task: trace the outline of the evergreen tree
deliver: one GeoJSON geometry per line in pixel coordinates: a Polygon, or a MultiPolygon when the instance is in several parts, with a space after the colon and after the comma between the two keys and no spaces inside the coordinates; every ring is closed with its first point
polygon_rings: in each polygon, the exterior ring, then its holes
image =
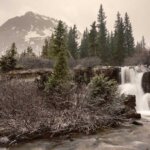
{"type": "Polygon", "coordinates": [[[93,22],[92,26],[91,24],[91,29],[89,35],[89,56],[97,56],[98,55],[97,50],[97,28],[96,30],[97,26],[96,28],[96,22],[93,22]]]}
{"type": "Polygon", "coordinates": [[[142,50],[145,50],[146,49],[146,45],[144,36],[143,35],[141,42],[142,50]]]}
{"type": "Polygon", "coordinates": [[[112,60],[112,56],[113,46],[113,33],[111,32],[112,33],[108,33],[107,36],[107,49],[108,47],[107,52],[108,50],[107,54],[109,59],[107,60],[107,64],[111,64],[112,60]]]}
{"type": "Polygon", "coordinates": [[[42,49],[42,57],[44,58],[48,58],[49,52],[49,43],[47,39],[46,38],[42,49]]]}
{"type": "Polygon", "coordinates": [[[89,53],[89,32],[87,28],[86,29],[83,34],[82,41],[81,39],[80,52],[80,58],[84,58],[89,56],[88,51],[89,53]]]}
{"type": "Polygon", "coordinates": [[[48,57],[52,59],[54,58],[56,54],[55,55],[54,46],[54,34],[52,34],[50,38],[48,48],[49,46],[48,51],[48,57]]]}
{"type": "Polygon", "coordinates": [[[10,71],[14,69],[15,69],[16,64],[17,60],[16,59],[17,49],[15,43],[12,44],[10,49],[6,51],[6,55],[3,55],[0,60],[0,64],[1,70],[5,72],[10,71]]]}
{"type": "Polygon", "coordinates": [[[114,47],[113,56],[113,60],[115,65],[121,65],[123,64],[126,52],[125,51],[125,42],[124,38],[125,40],[124,35],[124,26],[123,19],[121,17],[119,12],[118,11],[117,18],[115,25],[114,41],[114,47]]]}
{"type": "Polygon", "coordinates": [[[113,53],[115,48],[114,37],[114,33],[112,32],[111,31],[110,38],[109,50],[110,52],[110,62],[112,65],[113,61],[113,53]]]}
{"type": "Polygon", "coordinates": [[[32,47],[28,46],[27,49],[26,55],[30,57],[35,57],[36,56],[33,51],[32,47]]]}
{"type": "Polygon", "coordinates": [[[74,59],[77,59],[78,55],[78,40],[77,42],[78,38],[77,28],[75,24],[73,28],[71,27],[68,34],[68,42],[67,40],[68,49],[71,55],[74,59]]]}
{"type": "Polygon", "coordinates": [[[132,32],[132,28],[130,20],[128,14],[127,13],[125,14],[124,27],[125,41],[126,56],[132,56],[132,55],[134,52],[134,38],[132,32]]]}
{"type": "Polygon", "coordinates": [[[98,16],[98,38],[97,43],[98,41],[98,47],[99,55],[103,63],[107,63],[109,58],[108,59],[108,54],[107,39],[107,33],[106,22],[106,18],[103,8],[103,7],[101,4],[98,16]]]}
{"type": "Polygon", "coordinates": [[[55,30],[53,41],[53,46],[52,46],[54,51],[54,55],[56,60],[56,63],[54,69],[54,79],[58,81],[65,81],[67,79],[68,75],[68,67],[67,58],[68,54],[66,38],[66,29],[63,22],[61,21],[59,21],[57,28],[55,30]]]}

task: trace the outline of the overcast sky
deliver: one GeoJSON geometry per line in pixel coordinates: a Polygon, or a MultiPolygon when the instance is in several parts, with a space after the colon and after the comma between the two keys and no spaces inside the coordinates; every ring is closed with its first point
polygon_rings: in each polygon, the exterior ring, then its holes
{"type": "Polygon", "coordinates": [[[107,26],[109,30],[112,30],[114,26],[114,22],[116,18],[116,14],[119,10],[120,11],[123,17],[125,12],[128,12],[129,15],[133,26],[134,31],[134,35],[136,38],[136,40],[140,40],[143,35],[145,36],[147,42],[150,43],[150,7],[150,0],[0,0],[0,25],[4,23],[9,18],[21,15],[28,11],[32,11],[37,13],[65,21],[67,24],[71,25],[76,24],[81,32],[87,27],[89,27],[91,23],[95,20],[97,20],[97,16],[100,5],[101,4],[103,4],[104,9],[106,13],[107,19],[107,26]]]}

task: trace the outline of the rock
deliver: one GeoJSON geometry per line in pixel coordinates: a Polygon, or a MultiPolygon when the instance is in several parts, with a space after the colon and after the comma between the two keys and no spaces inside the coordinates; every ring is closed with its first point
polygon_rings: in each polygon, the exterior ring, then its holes
{"type": "Polygon", "coordinates": [[[142,79],[142,87],[145,93],[150,93],[150,72],[145,72],[142,79]]]}
{"type": "Polygon", "coordinates": [[[140,126],[144,125],[142,123],[134,120],[132,123],[132,124],[140,126]]]}
{"type": "Polygon", "coordinates": [[[126,117],[129,119],[141,119],[141,114],[134,112],[130,112],[126,114],[126,117]]]}
{"type": "Polygon", "coordinates": [[[141,119],[141,114],[139,114],[137,113],[135,108],[136,106],[136,97],[132,95],[130,95],[127,97],[126,98],[124,102],[125,108],[125,114],[126,118],[131,119],[131,118],[136,119],[141,119]]]}
{"type": "Polygon", "coordinates": [[[124,102],[125,106],[132,109],[135,109],[136,105],[136,97],[134,95],[130,95],[127,97],[126,98],[124,102]]]}
{"type": "Polygon", "coordinates": [[[1,137],[0,140],[0,145],[6,145],[11,141],[7,138],[9,137],[1,137]]]}

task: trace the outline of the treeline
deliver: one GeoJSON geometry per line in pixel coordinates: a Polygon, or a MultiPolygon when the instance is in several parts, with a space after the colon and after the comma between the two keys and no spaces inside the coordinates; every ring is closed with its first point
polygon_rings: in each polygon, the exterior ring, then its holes
{"type": "MultiPolygon", "coordinates": [[[[115,22],[115,27],[114,31],[110,32],[108,30],[106,26],[106,16],[102,5],[101,5],[99,10],[97,22],[95,20],[92,24],[90,30],[86,28],[83,34],[82,41],[81,39],[81,43],[79,46],[78,39],[78,31],[76,25],[70,28],[69,32],[66,31],[66,41],[70,56],[75,59],[98,56],[100,58],[103,65],[122,65],[124,62],[125,58],[132,56],[135,50],[134,38],[133,35],[132,30],[132,26],[128,15],[126,12],[124,19],[121,16],[119,12],[118,12],[116,21],[115,22]]],[[[42,55],[44,57],[50,57],[52,49],[51,50],[51,45],[53,42],[53,34],[50,39],[51,40],[45,40],[45,45],[43,46],[42,55]]]]}
{"type": "MultiPolygon", "coordinates": [[[[149,58],[150,54],[146,46],[144,36],[141,41],[135,45],[134,39],[131,22],[129,17],[127,13],[125,13],[124,19],[118,11],[116,19],[114,26],[114,31],[108,31],[107,26],[107,18],[104,11],[103,6],[101,5],[98,13],[97,22],[95,21],[92,23],[90,29],[86,28],[84,32],[80,43],[79,38],[78,30],[76,25],[68,29],[66,25],[62,21],[63,29],[58,30],[56,28],[54,33],[50,37],[46,39],[42,48],[41,56],[37,57],[34,53],[31,47],[28,47],[21,55],[17,54],[17,49],[15,43],[13,43],[10,49],[6,51],[6,55],[2,56],[0,60],[0,66],[4,71],[8,71],[13,69],[17,62],[16,56],[23,62],[24,61],[33,63],[33,58],[36,63],[43,59],[51,60],[55,59],[55,58],[59,51],[58,48],[59,45],[59,49],[63,49],[65,47],[67,53],[67,57],[71,59],[68,60],[81,60],[85,59],[89,61],[91,58],[96,61],[99,60],[97,65],[119,65],[117,66],[127,65],[150,64],[149,58]],[[56,35],[61,35],[63,32],[63,38],[60,36],[56,41],[56,35]]],[[[44,63],[48,66],[50,62],[45,62],[45,60],[40,62],[40,67],[44,63]]]]}

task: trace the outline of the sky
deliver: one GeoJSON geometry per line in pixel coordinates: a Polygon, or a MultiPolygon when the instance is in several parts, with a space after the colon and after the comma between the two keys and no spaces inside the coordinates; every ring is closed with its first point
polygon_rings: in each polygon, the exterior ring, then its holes
{"type": "Polygon", "coordinates": [[[150,11],[149,7],[150,5],[150,0],[0,0],[0,25],[1,25],[10,18],[17,16],[23,15],[25,12],[30,11],[58,19],[65,21],[68,25],[72,26],[70,25],[76,24],[78,28],[81,32],[87,27],[89,28],[93,21],[97,21],[98,9],[99,11],[100,4],[103,4],[104,10],[106,14],[107,18],[107,26],[110,31],[113,30],[115,19],[116,21],[116,15],[118,11],[122,14],[122,18],[127,11],[129,15],[132,23],[133,29],[133,33],[135,37],[136,41],[142,40],[141,39],[141,37],[144,36],[146,40],[146,42],[150,45],[150,11]]]}

